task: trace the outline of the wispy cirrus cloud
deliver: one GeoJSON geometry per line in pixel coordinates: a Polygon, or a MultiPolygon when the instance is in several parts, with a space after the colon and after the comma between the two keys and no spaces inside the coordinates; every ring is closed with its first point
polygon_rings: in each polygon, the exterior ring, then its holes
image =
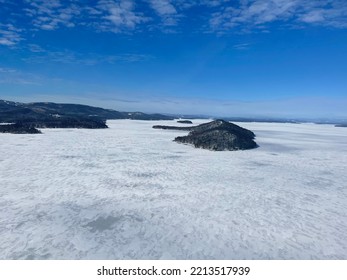
{"type": "Polygon", "coordinates": [[[238,50],[248,50],[250,48],[251,44],[249,43],[239,43],[241,44],[237,44],[233,46],[233,49],[238,50]]]}
{"type": "Polygon", "coordinates": [[[279,27],[303,27],[313,25],[334,28],[347,28],[347,0],[341,0],[195,0],[101,0],[89,1],[67,0],[22,0],[20,5],[14,0],[0,0],[2,6],[0,10],[0,46],[13,46],[25,39],[25,31],[36,32],[41,30],[52,31],[62,28],[74,28],[87,29],[99,32],[130,33],[140,31],[184,32],[185,27],[191,31],[191,26],[184,26],[194,21],[195,32],[225,33],[265,29],[274,23],[279,27]]]}
{"type": "Polygon", "coordinates": [[[28,49],[32,54],[23,59],[26,63],[35,64],[57,63],[66,64],[78,64],[82,65],[91,66],[99,64],[112,64],[125,62],[129,63],[133,63],[150,60],[154,57],[146,54],[130,53],[124,53],[113,55],[102,55],[94,53],[80,53],[69,50],[49,50],[45,49],[38,45],[34,44],[29,44],[28,49]]]}
{"type": "Polygon", "coordinates": [[[318,24],[323,25],[340,28],[347,28],[347,2],[343,0],[331,0],[329,1],[317,1],[307,2],[307,5],[303,8],[303,12],[299,15],[298,20],[309,24],[318,24]]]}
{"type": "Polygon", "coordinates": [[[175,1],[165,0],[149,0],[149,3],[152,8],[161,19],[164,26],[172,26],[177,25],[179,15],[173,3],[175,1]]]}
{"type": "Polygon", "coordinates": [[[55,30],[61,26],[70,27],[74,27],[78,16],[81,12],[80,7],[76,5],[76,1],[66,1],[62,2],[59,0],[52,0],[48,1],[42,0],[25,0],[29,6],[23,10],[27,16],[31,17],[33,26],[39,29],[46,30],[55,30]]]}
{"type": "Polygon", "coordinates": [[[150,19],[143,14],[143,13],[135,11],[135,2],[130,0],[120,0],[116,1],[110,0],[99,0],[97,5],[96,5],[95,9],[88,11],[100,18],[100,14],[102,14],[101,21],[95,22],[94,26],[98,26],[101,31],[112,31],[116,33],[123,32],[130,30],[134,30],[139,24],[145,23],[150,19]]]}
{"type": "Polygon", "coordinates": [[[6,68],[0,67],[0,73],[14,73],[18,70],[10,68],[6,68]]]}
{"type": "Polygon", "coordinates": [[[9,46],[13,46],[17,44],[19,42],[23,40],[23,39],[21,36],[21,29],[15,27],[14,25],[10,24],[0,24],[0,45],[9,46]]]}
{"type": "Polygon", "coordinates": [[[310,24],[338,27],[340,28],[347,27],[347,2],[343,0],[329,0],[325,1],[319,0],[240,0],[237,5],[226,6],[212,14],[212,16],[209,21],[212,31],[226,31],[233,30],[238,27],[245,28],[250,30],[254,28],[264,28],[264,25],[272,23],[297,25],[310,24]]]}

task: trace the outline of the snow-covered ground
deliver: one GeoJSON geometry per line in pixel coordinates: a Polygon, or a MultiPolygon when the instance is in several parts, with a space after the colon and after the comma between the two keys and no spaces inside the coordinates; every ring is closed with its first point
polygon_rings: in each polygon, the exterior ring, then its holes
{"type": "Polygon", "coordinates": [[[336,128],[331,125],[296,124],[242,123],[243,127],[253,130],[257,134],[256,142],[261,146],[254,150],[230,152],[214,152],[198,149],[173,142],[174,137],[186,132],[155,130],[150,127],[156,124],[177,124],[170,121],[155,122],[120,120],[108,122],[110,129],[99,130],[45,129],[42,135],[0,135],[0,259],[347,259],[347,128],[336,128]]]}

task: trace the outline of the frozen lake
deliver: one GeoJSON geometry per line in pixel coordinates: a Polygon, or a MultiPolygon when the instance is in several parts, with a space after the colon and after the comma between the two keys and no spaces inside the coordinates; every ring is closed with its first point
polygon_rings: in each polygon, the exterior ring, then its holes
{"type": "Polygon", "coordinates": [[[149,122],[143,121],[117,120],[107,122],[111,129],[99,130],[45,129],[42,135],[0,135],[0,259],[347,259],[347,128],[336,128],[331,125],[255,123],[237,123],[242,126],[255,132],[259,149],[231,152],[214,152],[198,149],[173,142],[174,137],[187,134],[181,131],[153,130],[152,126],[158,124],[177,125],[174,121],[149,122]]]}

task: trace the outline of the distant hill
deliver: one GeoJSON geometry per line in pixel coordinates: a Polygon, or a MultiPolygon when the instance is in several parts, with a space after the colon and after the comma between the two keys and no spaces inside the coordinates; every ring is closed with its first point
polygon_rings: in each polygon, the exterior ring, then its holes
{"type": "Polygon", "coordinates": [[[224,118],[225,120],[235,122],[256,122],[275,123],[294,123],[292,124],[304,122],[303,120],[292,119],[280,118],[263,118],[257,117],[259,118],[254,118],[248,117],[250,118],[242,117],[227,117],[229,118],[224,118]]]}
{"type": "Polygon", "coordinates": [[[88,128],[92,129],[97,128],[107,128],[106,120],[113,119],[155,120],[171,120],[174,118],[159,114],[147,114],[139,112],[121,112],[114,110],[76,104],[62,104],[46,102],[27,103],[23,103],[0,100],[0,123],[13,123],[20,124],[24,127],[47,128],[88,128]]]}

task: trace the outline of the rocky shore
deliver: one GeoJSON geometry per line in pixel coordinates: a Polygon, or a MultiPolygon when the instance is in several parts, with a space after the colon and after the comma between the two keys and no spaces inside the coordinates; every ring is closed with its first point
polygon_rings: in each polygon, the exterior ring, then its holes
{"type": "Polygon", "coordinates": [[[39,134],[42,132],[34,127],[32,127],[20,124],[4,124],[0,125],[0,133],[4,133],[21,134],[39,134]]]}

